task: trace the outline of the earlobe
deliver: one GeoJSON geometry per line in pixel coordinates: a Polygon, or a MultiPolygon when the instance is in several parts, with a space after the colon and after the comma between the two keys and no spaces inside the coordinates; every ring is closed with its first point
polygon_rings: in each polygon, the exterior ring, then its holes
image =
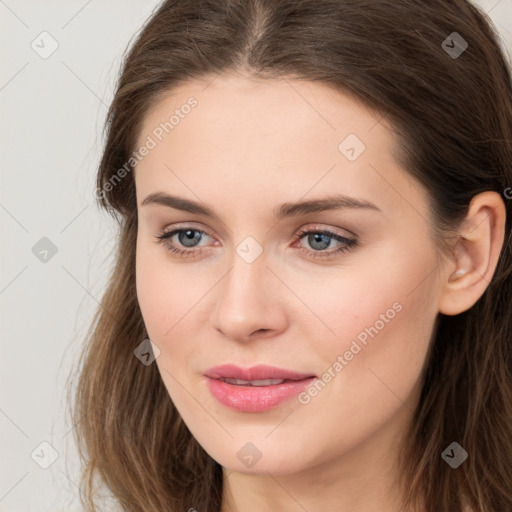
{"type": "Polygon", "coordinates": [[[500,195],[495,192],[484,192],[474,197],[465,220],[459,232],[459,238],[452,253],[453,259],[448,265],[447,270],[448,274],[440,300],[439,307],[439,312],[448,315],[457,315],[471,308],[484,293],[494,274],[503,244],[506,214],[505,206],[500,195]]]}

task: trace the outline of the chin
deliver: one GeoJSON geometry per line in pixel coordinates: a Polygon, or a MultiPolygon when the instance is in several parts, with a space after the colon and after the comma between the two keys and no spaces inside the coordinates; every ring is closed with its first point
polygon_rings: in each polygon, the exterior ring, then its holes
{"type": "Polygon", "coordinates": [[[222,467],[228,470],[249,475],[287,475],[296,473],[305,469],[307,464],[304,458],[304,452],[303,447],[299,446],[295,447],[288,444],[287,449],[282,449],[282,441],[275,446],[270,443],[263,447],[257,441],[244,443],[235,442],[228,447],[241,445],[236,450],[235,454],[224,449],[211,451],[208,452],[222,467]],[[257,448],[259,445],[261,449],[257,448]]]}

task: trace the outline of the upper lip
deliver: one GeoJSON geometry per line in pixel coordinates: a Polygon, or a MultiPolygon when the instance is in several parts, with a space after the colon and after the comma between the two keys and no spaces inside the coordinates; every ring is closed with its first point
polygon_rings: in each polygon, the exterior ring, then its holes
{"type": "Polygon", "coordinates": [[[237,379],[249,381],[258,380],[274,379],[295,380],[300,380],[316,376],[311,373],[303,373],[277,367],[265,365],[258,365],[248,368],[244,368],[229,364],[212,367],[205,372],[206,376],[216,379],[227,378],[237,379]]]}

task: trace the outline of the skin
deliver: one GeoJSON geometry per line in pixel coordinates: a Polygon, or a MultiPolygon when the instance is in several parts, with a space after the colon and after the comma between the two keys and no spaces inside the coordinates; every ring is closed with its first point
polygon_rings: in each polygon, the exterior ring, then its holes
{"type": "MultiPolygon", "coordinates": [[[[188,82],[163,97],[146,115],[139,136],[139,147],[154,129],[192,96],[199,102],[138,164],[135,173],[139,221],[137,247],[137,294],[149,337],[161,352],[156,362],[170,396],[193,435],[211,457],[223,466],[225,478],[222,511],[303,511],[397,512],[402,496],[396,482],[398,444],[410,422],[421,388],[421,375],[438,313],[457,314],[470,308],[484,292],[494,272],[504,236],[505,207],[499,195],[489,191],[475,197],[452,254],[439,258],[428,215],[427,192],[393,161],[394,134],[384,121],[353,99],[326,86],[306,81],[252,79],[240,74],[222,74],[213,80],[188,82]],[[360,333],[374,324],[397,302],[401,308],[307,405],[294,398],[267,412],[254,413],[233,411],[216,400],[206,387],[205,370],[226,362],[244,367],[267,364],[320,376],[327,371],[360,333]],[[336,192],[372,202],[381,210],[343,209],[290,217],[276,223],[271,211],[282,203],[321,198],[336,192]],[[318,258],[298,250],[300,246],[315,254],[314,240],[295,235],[301,228],[324,229],[359,240],[358,246],[346,252],[318,258]],[[189,258],[170,253],[155,237],[176,227],[206,231],[198,241],[199,253],[189,258]],[[156,204],[141,204],[153,192],[164,192],[206,204],[218,214],[219,220],[156,204]],[[367,148],[354,162],[348,160],[337,148],[348,134],[356,134],[367,148]],[[237,246],[249,235],[256,240],[263,252],[250,264],[236,252],[237,246]],[[248,441],[257,447],[262,456],[250,469],[236,455],[248,441]]],[[[327,237],[325,253],[344,245],[327,237]]],[[[182,249],[194,251],[175,235],[171,240],[182,249]]]]}

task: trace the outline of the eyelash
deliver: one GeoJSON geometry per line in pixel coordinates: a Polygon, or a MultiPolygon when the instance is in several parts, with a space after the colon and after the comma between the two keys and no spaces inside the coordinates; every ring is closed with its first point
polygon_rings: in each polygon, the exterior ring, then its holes
{"type": "MultiPolygon", "coordinates": [[[[322,250],[318,251],[309,250],[303,247],[298,248],[299,251],[313,258],[321,258],[330,257],[336,254],[343,254],[353,249],[358,246],[358,241],[354,239],[349,238],[339,235],[328,230],[318,229],[307,229],[299,231],[296,235],[300,241],[305,235],[312,234],[321,234],[340,242],[344,243],[345,245],[333,250],[327,252],[322,250]]],[[[158,239],[156,243],[163,244],[166,250],[181,257],[191,257],[198,253],[202,252],[201,249],[197,250],[193,249],[181,249],[169,241],[175,234],[187,231],[193,231],[210,236],[204,231],[190,227],[184,227],[167,232],[164,231],[156,237],[158,239]]]]}

